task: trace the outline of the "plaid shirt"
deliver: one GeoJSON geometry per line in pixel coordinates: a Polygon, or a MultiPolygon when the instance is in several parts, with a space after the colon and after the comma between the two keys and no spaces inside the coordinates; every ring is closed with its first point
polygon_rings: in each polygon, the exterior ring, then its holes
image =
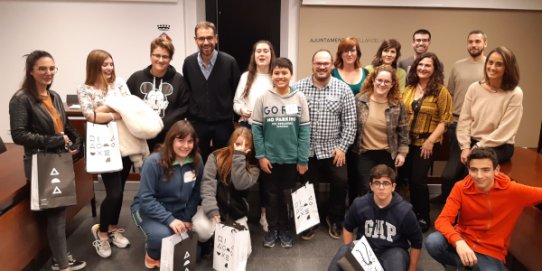
{"type": "Polygon", "coordinates": [[[313,84],[312,76],[300,80],[294,87],[305,94],[308,102],[311,125],[310,144],[310,149],[309,156],[313,158],[315,154],[318,159],[332,158],[332,151],[336,148],[346,153],[347,149],[354,141],[356,130],[356,115],[355,100],[351,90],[347,84],[337,79],[332,77],[327,85],[321,89],[313,84]]]}

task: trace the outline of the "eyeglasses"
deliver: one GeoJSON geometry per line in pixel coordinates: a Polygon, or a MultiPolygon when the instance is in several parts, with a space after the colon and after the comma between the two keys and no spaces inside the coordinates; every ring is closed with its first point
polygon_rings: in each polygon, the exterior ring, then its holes
{"type": "Polygon", "coordinates": [[[216,37],[214,36],[203,36],[195,38],[198,40],[196,41],[203,42],[206,40],[210,42],[211,41],[216,37]]]}
{"type": "Polygon", "coordinates": [[[154,54],[152,54],[150,55],[158,60],[162,59],[167,61],[170,60],[170,56],[166,55],[154,54]]]}
{"type": "Polygon", "coordinates": [[[52,66],[48,67],[44,66],[39,66],[37,69],[40,74],[46,74],[49,70],[49,72],[54,74],[55,73],[58,71],[58,67],[52,66]]]}
{"type": "Polygon", "coordinates": [[[382,84],[387,85],[391,85],[392,81],[380,79],[376,79],[375,82],[375,84],[380,85],[382,84]]]}
{"type": "Polygon", "coordinates": [[[378,188],[382,187],[383,188],[387,188],[391,186],[392,184],[391,182],[385,181],[384,182],[372,181],[371,184],[373,187],[378,188]]]}
{"type": "Polygon", "coordinates": [[[318,67],[322,66],[327,67],[331,65],[331,63],[329,62],[316,62],[312,64],[316,67],[318,67]]]}
{"type": "Polygon", "coordinates": [[[415,39],[414,41],[417,43],[426,43],[430,41],[430,39],[415,39]]]}

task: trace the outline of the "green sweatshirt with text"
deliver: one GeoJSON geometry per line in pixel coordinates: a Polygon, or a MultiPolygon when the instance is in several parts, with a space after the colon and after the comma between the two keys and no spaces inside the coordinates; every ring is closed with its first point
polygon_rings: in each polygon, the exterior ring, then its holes
{"type": "Polygon", "coordinates": [[[274,89],[266,92],[257,99],[254,108],[252,116],[252,129],[256,158],[267,158],[272,164],[298,164],[305,165],[308,163],[310,134],[310,125],[308,105],[304,94],[294,89],[290,88],[290,94],[283,96],[278,95],[274,89]]]}

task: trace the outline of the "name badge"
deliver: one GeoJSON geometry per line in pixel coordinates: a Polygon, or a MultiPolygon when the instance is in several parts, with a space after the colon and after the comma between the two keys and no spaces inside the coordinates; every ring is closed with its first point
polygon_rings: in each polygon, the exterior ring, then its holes
{"type": "Polygon", "coordinates": [[[298,105],[296,104],[288,104],[290,105],[286,105],[285,108],[286,114],[290,115],[293,114],[297,114],[298,112],[298,105]]]}
{"type": "Polygon", "coordinates": [[[196,176],[194,171],[188,171],[184,173],[184,178],[183,176],[184,182],[184,183],[188,183],[193,182],[196,180],[196,176]]]}

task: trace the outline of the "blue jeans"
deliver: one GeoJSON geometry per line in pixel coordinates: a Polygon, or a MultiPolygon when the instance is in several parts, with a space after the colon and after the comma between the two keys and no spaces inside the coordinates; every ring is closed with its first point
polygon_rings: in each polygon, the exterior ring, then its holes
{"type": "Polygon", "coordinates": [[[132,216],[136,224],[144,234],[146,238],[146,251],[150,258],[158,260],[160,259],[161,253],[161,247],[162,239],[170,236],[174,233],[169,226],[160,222],[156,220],[151,219],[140,214],[139,210],[132,210],[132,216]]]}
{"type": "MultiPolygon", "coordinates": [[[[409,259],[409,254],[405,249],[397,247],[393,247],[388,249],[387,249],[382,253],[376,255],[380,263],[385,270],[406,270],[408,266],[410,258],[409,259]]],[[[337,263],[338,260],[343,257],[348,250],[352,250],[354,244],[352,243],[348,245],[342,245],[338,250],[336,254],[332,260],[328,268],[328,271],[343,271],[337,263]]]]}
{"type": "MultiPolygon", "coordinates": [[[[429,254],[437,261],[443,265],[446,265],[458,267],[462,266],[461,260],[454,247],[448,243],[447,239],[438,231],[432,233],[426,238],[425,242],[425,246],[429,254]]],[[[495,258],[475,252],[477,260],[477,265],[480,270],[485,270],[502,271],[507,270],[505,267],[503,262],[495,258]]]]}

